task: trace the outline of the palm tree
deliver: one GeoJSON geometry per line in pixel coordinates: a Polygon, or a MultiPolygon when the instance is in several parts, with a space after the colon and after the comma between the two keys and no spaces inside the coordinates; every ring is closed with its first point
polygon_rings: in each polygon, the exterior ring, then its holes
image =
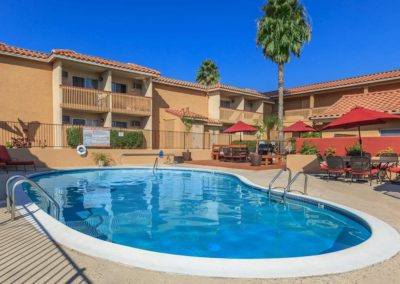
{"type": "Polygon", "coordinates": [[[264,128],[267,135],[267,140],[270,141],[271,134],[271,130],[276,126],[280,127],[278,126],[282,123],[281,122],[278,117],[279,116],[273,115],[269,115],[271,116],[266,117],[264,121],[264,128]]]}
{"type": "Polygon", "coordinates": [[[215,62],[210,59],[205,60],[201,63],[200,68],[197,72],[196,81],[200,84],[207,86],[213,85],[218,83],[220,79],[220,76],[217,65],[216,66],[215,62]]]}
{"type": "MultiPolygon", "coordinates": [[[[262,9],[264,13],[263,17],[257,21],[257,35],[256,40],[257,46],[262,48],[264,56],[268,58],[278,65],[278,91],[279,95],[278,110],[278,119],[283,122],[284,68],[284,64],[290,62],[290,55],[293,54],[297,57],[300,57],[300,53],[304,43],[309,42],[311,38],[311,29],[305,9],[299,2],[299,0],[269,0],[262,9]]],[[[283,135],[283,126],[281,123],[278,127],[278,137],[280,149],[282,149],[283,135]]]]}

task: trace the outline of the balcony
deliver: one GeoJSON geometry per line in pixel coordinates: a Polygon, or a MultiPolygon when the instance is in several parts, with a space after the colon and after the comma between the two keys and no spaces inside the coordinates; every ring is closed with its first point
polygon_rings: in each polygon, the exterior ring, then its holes
{"type": "Polygon", "coordinates": [[[151,98],[139,96],[123,94],[119,93],[112,93],[112,112],[114,113],[129,114],[145,116],[151,116],[151,98]]]}
{"type": "Polygon", "coordinates": [[[132,115],[145,116],[151,116],[151,98],[133,95],[108,92],[94,89],[90,89],[70,86],[61,85],[62,97],[61,107],[67,109],[80,110],[99,113],[109,112],[132,115]]]}
{"type": "Polygon", "coordinates": [[[247,111],[237,110],[226,108],[220,108],[220,121],[223,123],[235,123],[240,120],[248,124],[254,125],[257,121],[262,121],[263,119],[263,114],[261,113],[251,112],[247,111]]]}
{"type": "Polygon", "coordinates": [[[89,89],[71,86],[61,86],[62,92],[62,100],[61,107],[66,109],[83,110],[93,112],[108,112],[110,108],[110,93],[98,90],[93,89],[89,89]]]}

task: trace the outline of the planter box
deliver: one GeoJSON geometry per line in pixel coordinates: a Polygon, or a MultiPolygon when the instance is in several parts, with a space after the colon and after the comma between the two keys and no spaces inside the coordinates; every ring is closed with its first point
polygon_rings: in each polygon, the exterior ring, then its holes
{"type": "Polygon", "coordinates": [[[287,157],[286,164],[288,168],[295,172],[300,171],[302,171],[306,173],[322,173],[322,171],[320,171],[320,167],[319,162],[316,155],[308,155],[294,154],[290,154],[292,155],[287,155],[287,157]]]}

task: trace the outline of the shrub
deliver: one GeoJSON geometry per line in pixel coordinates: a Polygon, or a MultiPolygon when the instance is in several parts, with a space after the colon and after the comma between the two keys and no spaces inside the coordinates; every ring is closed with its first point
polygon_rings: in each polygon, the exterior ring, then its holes
{"type": "Polygon", "coordinates": [[[142,132],[138,131],[125,131],[111,130],[110,135],[110,146],[113,148],[141,148],[143,147],[145,142],[145,138],[142,132]],[[119,132],[123,132],[123,136],[119,136],[119,132]]]}
{"type": "Polygon", "coordinates": [[[320,138],[322,137],[322,133],[320,131],[317,131],[313,132],[301,133],[300,136],[302,138],[320,138]]]}
{"type": "MultiPolygon", "coordinates": [[[[351,146],[347,148],[346,149],[345,147],[347,156],[360,156],[361,154],[361,146],[359,142],[357,142],[351,146]]],[[[367,154],[364,150],[363,153],[363,154],[367,154]]]]}
{"type": "Polygon", "coordinates": [[[377,152],[377,156],[380,156],[382,154],[392,154],[392,153],[394,154],[395,152],[393,148],[389,147],[388,147],[385,149],[381,150],[377,152]]]}
{"type": "Polygon", "coordinates": [[[72,128],[68,128],[66,131],[67,137],[67,141],[68,145],[74,148],[75,148],[79,145],[82,144],[83,135],[83,131],[82,128],[78,127],[74,127],[72,128]]]}
{"type": "Polygon", "coordinates": [[[314,155],[320,152],[319,151],[317,147],[317,146],[308,141],[304,141],[300,149],[300,153],[304,155],[314,155]]]}
{"type": "Polygon", "coordinates": [[[92,153],[92,156],[94,160],[98,165],[99,162],[103,162],[105,167],[106,166],[109,165],[113,160],[110,154],[104,153],[98,153],[94,152],[96,153],[92,153]]]}
{"type": "Polygon", "coordinates": [[[255,152],[256,150],[257,141],[251,141],[247,140],[243,141],[236,140],[231,142],[233,143],[231,144],[236,145],[247,145],[249,153],[250,152],[255,152]]]}
{"type": "Polygon", "coordinates": [[[336,152],[336,148],[331,147],[327,147],[329,148],[326,148],[324,152],[326,156],[329,155],[334,155],[336,152]]]}

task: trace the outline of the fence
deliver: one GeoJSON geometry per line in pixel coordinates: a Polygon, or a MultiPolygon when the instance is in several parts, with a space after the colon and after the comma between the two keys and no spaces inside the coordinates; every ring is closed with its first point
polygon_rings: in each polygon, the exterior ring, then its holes
{"type": "MultiPolygon", "coordinates": [[[[111,148],[164,149],[211,149],[213,144],[221,144],[228,145],[240,139],[240,134],[214,134],[206,132],[204,133],[191,133],[172,131],[148,130],[140,129],[118,128],[102,128],[111,130],[111,148]],[[141,133],[140,138],[136,136],[137,142],[120,141],[117,137],[119,132],[130,133],[141,133]]],[[[0,145],[6,145],[14,147],[76,147],[77,144],[83,144],[82,126],[49,124],[34,122],[25,123],[23,122],[14,122],[0,121],[0,145]],[[77,130],[74,134],[68,133],[71,128],[77,130]],[[75,135],[74,139],[70,138],[75,135]]],[[[242,135],[242,140],[256,140],[255,135],[242,135]]]]}

